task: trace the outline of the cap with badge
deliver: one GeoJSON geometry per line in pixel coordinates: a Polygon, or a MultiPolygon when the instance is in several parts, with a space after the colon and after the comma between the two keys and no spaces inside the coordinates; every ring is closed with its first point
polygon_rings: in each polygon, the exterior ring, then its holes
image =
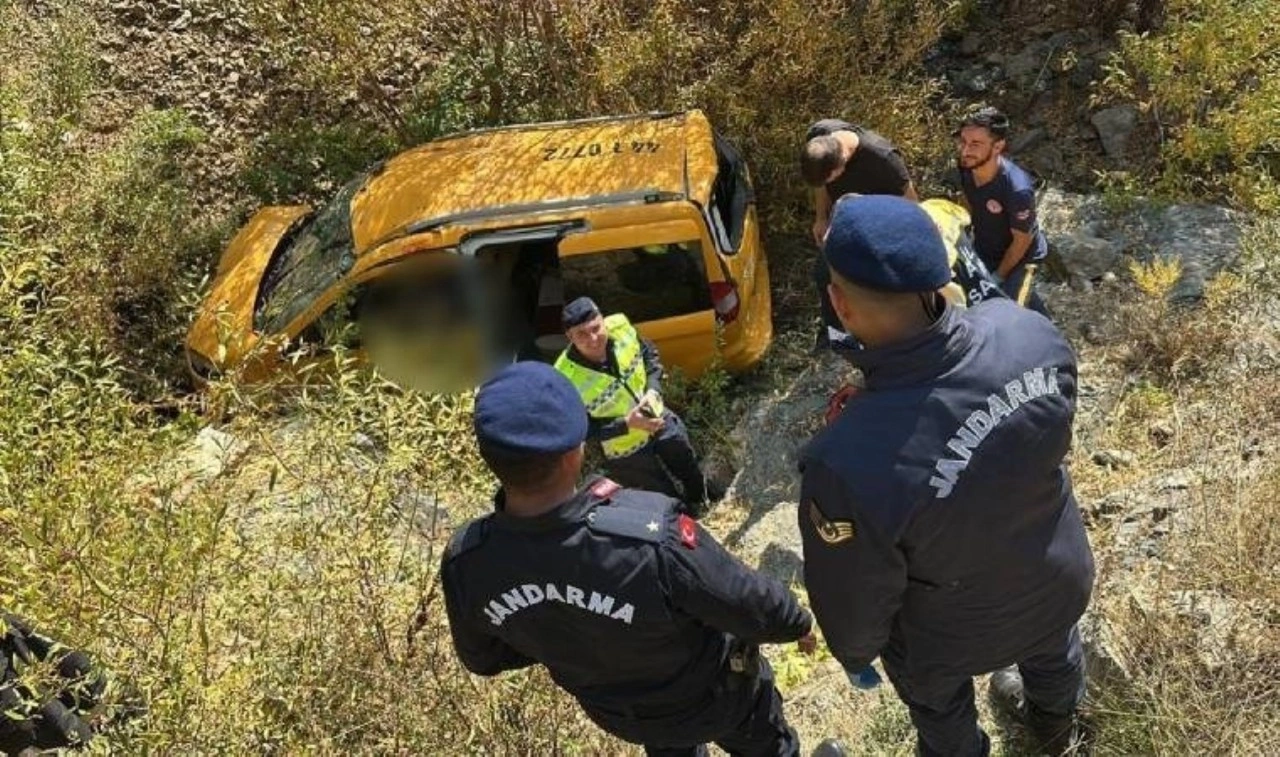
{"type": "Polygon", "coordinates": [[[568,379],[549,365],[533,361],[523,361],[507,366],[482,384],[476,396],[473,424],[476,437],[482,450],[512,454],[552,454],[566,452],[580,445],[586,438],[588,423],[586,410],[576,389],[568,379]]]}
{"type": "Polygon", "coordinates": [[[562,314],[562,325],[566,330],[582,324],[602,313],[591,297],[581,296],[568,303],[564,308],[562,314]]]}
{"type": "Polygon", "coordinates": [[[945,244],[937,227],[926,212],[917,203],[900,197],[885,195],[862,195],[840,199],[833,209],[829,229],[823,247],[824,256],[830,267],[851,283],[880,291],[898,293],[919,293],[940,289],[952,280],[945,244]]]}

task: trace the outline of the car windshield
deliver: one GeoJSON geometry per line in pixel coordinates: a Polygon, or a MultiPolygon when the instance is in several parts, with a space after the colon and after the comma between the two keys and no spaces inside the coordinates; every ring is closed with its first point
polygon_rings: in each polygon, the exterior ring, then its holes
{"type": "Polygon", "coordinates": [[[275,253],[263,276],[255,307],[255,329],[266,334],[279,333],[308,308],[331,286],[342,278],[356,262],[352,239],[351,200],[368,179],[363,175],[344,186],[330,203],[319,212],[275,253]]]}

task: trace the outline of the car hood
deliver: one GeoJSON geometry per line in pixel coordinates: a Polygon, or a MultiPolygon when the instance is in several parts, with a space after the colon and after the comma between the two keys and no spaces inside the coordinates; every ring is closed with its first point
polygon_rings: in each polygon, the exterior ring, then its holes
{"type": "Polygon", "coordinates": [[[187,347],[216,364],[235,362],[257,342],[253,327],[253,309],[262,275],[281,239],[312,209],[307,205],[266,207],[254,214],[229,243],[219,261],[214,279],[188,334],[187,347]]]}

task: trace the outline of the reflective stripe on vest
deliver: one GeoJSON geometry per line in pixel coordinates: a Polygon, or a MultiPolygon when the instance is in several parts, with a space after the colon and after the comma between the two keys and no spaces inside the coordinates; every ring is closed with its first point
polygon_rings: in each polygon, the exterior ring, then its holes
{"type": "MultiPolygon", "coordinates": [[[[623,313],[605,317],[604,323],[622,377],[588,368],[570,359],[568,348],[556,359],[555,368],[568,378],[577,389],[590,417],[598,419],[612,419],[622,417],[629,413],[646,390],[647,380],[639,335],[623,313]]],[[[606,458],[618,458],[631,454],[646,444],[651,435],[647,432],[629,428],[626,433],[600,442],[606,458]]]]}

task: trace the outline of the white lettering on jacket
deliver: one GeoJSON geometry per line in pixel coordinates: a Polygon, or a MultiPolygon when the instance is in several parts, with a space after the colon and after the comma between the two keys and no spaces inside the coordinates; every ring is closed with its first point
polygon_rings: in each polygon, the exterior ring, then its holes
{"type": "Polygon", "coordinates": [[[500,593],[497,597],[492,598],[482,610],[493,626],[501,626],[510,615],[545,602],[557,602],[569,605],[628,624],[632,623],[635,609],[631,603],[625,603],[615,608],[618,602],[614,597],[594,591],[588,593],[577,586],[547,584],[524,584],[500,593]]]}
{"type": "Polygon", "coordinates": [[[961,426],[957,428],[945,446],[955,457],[940,458],[936,463],[934,474],[928,482],[935,490],[935,498],[945,498],[950,495],[960,475],[968,466],[975,452],[989,434],[1020,407],[1042,397],[1060,394],[1056,367],[1041,367],[1027,371],[1021,376],[1006,384],[1002,390],[988,395],[985,406],[973,410],[961,426]]]}

